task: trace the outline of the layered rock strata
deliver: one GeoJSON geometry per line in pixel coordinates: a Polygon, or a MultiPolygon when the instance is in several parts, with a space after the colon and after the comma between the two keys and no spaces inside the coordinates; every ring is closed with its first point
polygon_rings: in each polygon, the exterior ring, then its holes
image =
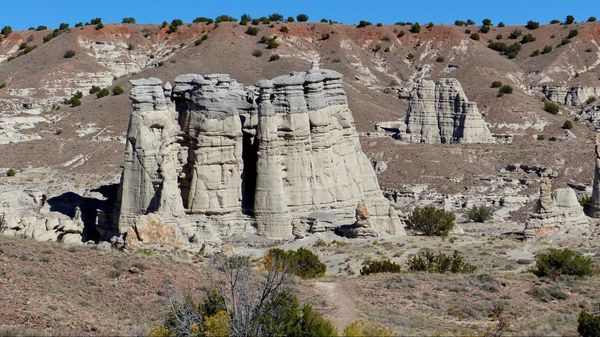
{"type": "MultiPolygon", "coordinates": [[[[404,141],[418,143],[493,143],[494,139],[487,126],[475,103],[468,100],[458,80],[450,78],[445,78],[436,83],[430,80],[421,80],[415,84],[410,96],[408,111],[404,122],[397,126],[397,133],[395,137],[404,141]]],[[[381,124],[381,128],[385,129],[386,125],[381,124]]]]}
{"type": "Polygon", "coordinates": [[[595,166],[593,184],[592,196],[586,208],[586,213],[591,217],[596,218],[600,218],[600,133],[596,133],[595,152],[595,166]]]}
{"type": "Polygon", "coordinates": [[[562,104],[572,106],[578,106],[586,103],[591,97],[596,98],[600,97],[600,87],[574,87],[556,86],[544,85],[542,86],[532,88],[541,92],[545,97],[551,101],[562,104]]]}
{"type": "Polygon", "coordinates": [[[581,225],[586,225],[589,223],[577,198],[575,191],[571,188],[562,188],[552,191],[552,184],[550,178],[543,177],[540,186],[540,196],[538,202],[536,213],[532,214],[525,227],[525,236],[530,237],[541,236],[545,233],[560,229],[562,230],[581,225]]]}
{"type": "Polygon", "coordinates": [[[306,72],[292,73],[269,80],[261,80],[256,87],[245,87],[224,74],[202,75],[190,74],[178,76],[173,87],[155,79],[133,80],[131,95],[134,109],[128,129],[125,162],[121,184],[118,224],[122,233],[132,226],[138,217],[156,212],[164,221],[180,228],[182,233],[191,241],[217,238],[224,235],[256,233],[270,238],[281,239],[300,237],[313,230],[317,213],[325,213],[333,226],[354,223],[357,204],[361,201],[368,207],[374,231],[396,235],[404,234],[403,223],[379,188],[376,176],[370,162],[361,150],[353,119],[342,84],[342,75],[336,72],[314,68],[306,72]]]}

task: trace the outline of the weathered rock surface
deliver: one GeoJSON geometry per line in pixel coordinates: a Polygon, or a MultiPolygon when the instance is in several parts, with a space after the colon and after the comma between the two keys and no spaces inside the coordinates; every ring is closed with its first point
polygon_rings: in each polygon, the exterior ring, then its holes
{"type": "Polygon", "coordinates": [[[378,123],[378,129],[385,131],[396,129],[397,133],[395,137],[404,141],[418,143],[493,143],[494,139],[475,103],[468,100],[458,80],[450,78],[445,78],[436,83],[430,80],[421,80],[414,85],[409,101],[409,108],[404,122],[397,125],[378,123]]]}
{"type": "Polygon", "coordinates": [[[122,233],[127,231],[141,215],[156,213],[166,222],[179,227],[185,238],[199,241],[217,238],[228,233],[255,233],[271,238],[284,239],[303,236],[307,232],[330,230],[342,224],[354,223],[357,203],[362,200],[368,208],[374,231],[400,236],[405,233],[401,219],[379,188],[373,167],[362,151],[342,85],[342,75],[333,71],[314,68],[306,72],[292,73],[269,80],[261,80],[256,87],[245,87],[224,74],[203,75],[189,74],[177,76],[174,86],[164,85],[157,79],[133,80],[131,95],[134,109],[128,130],[124,169],[121,184],[118,222],[122,233]],[[313,216],[320,212],[327,216],[313,216]]]}
{"type": "Polygon", "coordinates": [[[597,98],[600,96],[600,87],[572,87],[558,86],[544,85],[542,86],[532,88],[539,91],[548,99],[554,102],[571,106],[578,106],[586,103],[586,101],[592,97],[597,98]]]}
{"type": "Polygon", "coordinates": [[[168,224],[156,213],[151,213],[149,214],[138,217],[134,225],[127,229],[126,243],[129,248],[138,248],[144,245],[164,245],[182,249],[185,246],[183,236],[178,227],[168,224]]]}
{"type": "Polygon", "coordinates": [[[597,133],[595,143],[595,166],[593,184],[592,196],[587,206],[586,213],[591,217],[596,218],[600,218],[600,133],[597,133]]]}
{"type": "Polygon", "coordinates": [[[552,191],[552,184],[550,178],[543,177],[540,186],[540,196],[537,207],[536,213],[532,214],[530,219],[525,226],[525,233],[526,237],[534,237],[539,236],[554,230],[567,230],[574,227],[589,224],[587,218],[583,212],[583,208],[579,203],[577,196],[574,190],[570,188],[562,188],[552,191]]]}

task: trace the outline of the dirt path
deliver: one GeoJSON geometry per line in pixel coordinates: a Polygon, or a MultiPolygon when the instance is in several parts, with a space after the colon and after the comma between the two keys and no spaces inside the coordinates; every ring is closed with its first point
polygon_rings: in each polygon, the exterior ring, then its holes
{"type": "Polygon", "coordinates": [[[351,290],[345,287],[345,283],[327,282],[315,282],[316,294],[322,296],[322,298],[327,304],[326,308],[330,309],[325,314],[334,324],[339,329],[337,330],[341,333],[345,327],[357,319],[358,319],[358,310],[356,309],[354,301],[352,300],[353,294],[351,290]]]}

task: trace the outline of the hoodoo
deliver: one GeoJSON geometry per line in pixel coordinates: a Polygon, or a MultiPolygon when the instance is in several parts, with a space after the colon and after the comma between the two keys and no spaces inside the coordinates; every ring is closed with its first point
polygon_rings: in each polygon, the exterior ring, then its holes
{"type": "Polygon", "coordinates": [[[177,76],[174,86],[154,78],[131,81],[133,109],[128,131],[124,166],[120,188],[117,216],[120,232],[125,232],[147,214],[156,213],[168,226],[175,226],[190,242],[214,239],[224,235],[256,233],[270,238],[285,239],[304,236],[319,227],[324,216],[333,227],[355,223],[355,209],[359,203],[368,209],[373,231],[402,236],[404,228],[401,218],[380,190],[374,170],[361,148],[342,83],[342,75],[334,71],[321,69],[315,64],[310,71],[292,73],[269,80],[261,80],[256,87],[246,87],[224,74],[201,75],[189,74],[177,76]]]}

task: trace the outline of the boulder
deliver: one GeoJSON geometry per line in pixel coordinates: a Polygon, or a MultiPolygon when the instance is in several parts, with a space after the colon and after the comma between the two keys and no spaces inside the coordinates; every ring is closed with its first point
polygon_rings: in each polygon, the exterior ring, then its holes
{"type": "Polygon", "coordinates": [[[145,245],[162,245],[169,246],[181,249],[185,247],[184,239],[177,227],[170,224],[165,223],[161,216],[155,213],[149,213],[151,214],[139,216],[134,225],[127,230],[125,238],[125,243],[126,247],[133,249],[139,248],[145,245]]]}

